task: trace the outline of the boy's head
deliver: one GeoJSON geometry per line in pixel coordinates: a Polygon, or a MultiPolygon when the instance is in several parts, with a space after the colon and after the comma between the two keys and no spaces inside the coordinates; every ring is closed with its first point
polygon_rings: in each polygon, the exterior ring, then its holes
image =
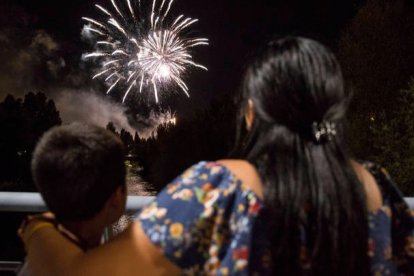
{"type": "MultiPolygon", "coordinates": [[[[121,140],[112,133],[100,127],[77,123],[64,126],[54,127],[43,136],[37,145],[34,152],[31,166],[34,182],[42,195],[49,210],[53,212],[59,221],[81,221],[90,219],[97,215],[108,203],[112,197],[120,192],[126,193],[125,181],[124,148],[121,140]]],[[[123,205],[120,211],[113,211],[119,216],[123,209],[123,205]]]]}

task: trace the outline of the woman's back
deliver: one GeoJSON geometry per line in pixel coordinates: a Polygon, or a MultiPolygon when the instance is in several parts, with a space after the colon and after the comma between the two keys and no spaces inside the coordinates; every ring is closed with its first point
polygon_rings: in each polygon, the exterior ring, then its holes
{"type": "MultiPolygon", "coordinates": [[[[225,160],[217,162],[202,162],[189,169],[166,188],[152,205],[142,212],[139,219],[145,233],[155,245],[160,246],[165,256],[187,273],[225,274],[242,274],[249,273],[271,274],[272,262],[270,243],[265,234],[268,221],[267,220],[260,179],[254,167],[244,160],[225,160]]],[[[363,178],[377,183],[362,183],[367,191],[377,190],[384,199],[384,204],[378,208],[369,212],[369,225],[360,225],[369,228],[369,237],[368,241],[370,269],[372,274],[413,273],[413,268],[410,249],[414,244],[410,239],[414,229],[413,220],[405,203],[386,173],[372,163],[366,162],[356,166],[361,174],[366,174],[363,178]]],[[[312,265],[307,246],[307,225],[301,225],[301,241],[300,262],[304,273],[308,272],[312,273],[312,265]]],[[[378,203],[377,197],[366,203],[371,207],[378,203]]]]}
{"type": "MultiPolygon", "coordinates": [[[[373,163],[366,161],[362,161],[358,162],[352,161],[352,165],[359,179],[365,190],[369,220],[369,229],[368,252],[370,259],[370,270],[373,275],[392,275],[398,273],[410,274],[414,273],[414,241],[413,237],[414,233],[414,221],[412,212],[388,174],[384,169],[373,163]]],[[[225,160],[220,162],[235,174],[241,181],[245,183],[261,198],[263,198],[263,189],[262,184],[255,168],[246,161],[225,160]]],[[[263,252],[268,242],[261,238],[260,234],[255,240],[257,252],[263,252]],[[261,240],[262,244],[257,241],[261,240]]],[[[251,259],[254,260],[261,260],[260,256],[251,259]]],[[[263,267],[259,262],[256,267],[263,267]]],[[[304,248],[303,252],[306,252],[305,246],[306,242],[304,242],[304,248]]],[[[302,256],[305,261],[307,256],[302,256]]],[[[259,234],[261,230],[255,231],[259,234]]]]}
{"type": "MultiPolygon", "coordinates": [[[[183,243],[198,242],[202,239],[205,246],[199,253],[199,264],[208,265],[214,260],[215,270],[225,264],[227,268],[250,269],[250,273],[257,269],[281,275],[321,274],[336,275],[367,275],[371,269],[370,262],[379,263],[391,271],[393,266],[386,267],[382,253],[368,254],[374,243],[377,250],[390,248],[390,236],[392,232],[390,216],[386,219],[384,210],[402,202],[401,197],[387,204],[385,200],[394,189],[387,178],[366,167],[351,161],[344,139],[344,122],[349,99],[346,92],[340,66],[332,52],[318,42],[303,38],[287,37],[269,43],[247,69],[244,79],[241,109],[241,119],[247,131],[239,136],[239,158],[248,161],[225,161],[221,164],[201,163],[189,171],[193,178],[180,177],[172,190],[182,188],[178,194],[163,193],[158,202],[173,202],[161,208],[171,214],[170,209],[176,209],[177,202],[183,204],[178,210],[185,210],[186,221],[178,222],[181,228],[197,232],[195,236],[188,234],[190,238],[175,242],[179,247],[173,247],[179,257],[183,256],[183,243]],[[213,166],[219,174],[209,172],[208,166],[213,166]],[[208,237],[212,237],[213,251],[208,245],[208,237]],[[209,230],[199,231],[198,223],[209,230]],[[194,190],[185,182],[196,183],[194,190]],[[207,197],[209,205],[204,210],[204,201],[207,197]],[[216,218],[227,223],[215,224],[216,218]],[[202,222],[198,222],[200,210],[202,222]],[[195,205],[186,205],[185,200],[195,205]],[[245,262],[238,260],[242,255],[245,262]],[[216,233],[226,233],[222,237],[216,233]],[[209,181],[200,183],[205,178],[209,181]],[[217,245],[217,238],[222,245],[217,245]],[[206,258],[203,263],[202,253],[206,258]],[[199,232],[210,235],[206,237],[199,232]],[[184,196],[184,202],[179,201],[184,196]]],[[[404,215],[396,210],[392,213],[400,220],[404,215]]],[[[143,227],[153,228],[150,223],[144,222],[143,227]]],[[[191,266],[191,262],[181,260],[182,264],[191,266]]],[[[402,249],[393,245],[398,253],[402,249]]],[[[163,240],[155,243],[162,246],[163,240]]],[[[164,235],[158,231],[156,237],[164,235]]],[[[397,243],[399,237],[392,236],[397,243]]]]}

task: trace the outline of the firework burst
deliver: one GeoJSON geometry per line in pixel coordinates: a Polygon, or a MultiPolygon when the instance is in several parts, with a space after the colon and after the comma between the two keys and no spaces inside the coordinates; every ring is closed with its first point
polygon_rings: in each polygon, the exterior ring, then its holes
{"type": "Polygon", "coordinates": [[[188,87],[183,79],[190,66],[207,70],[207,68],[194,62],[190,52],[191,48],[202,45],[208,45],[208,38],[189,38],[184,35],[184,31],[199,20],[188,18],[182,15],[170,20],[168,16],[174,0],[153,0],[151,7],[145,8],[141,0],[128,0],[117,2],[111,0],[112,6],[110,10],[99,5],[95,5],[100,12],[107,18],[106,22],[83,17],[88,24],[85,28],[96,36],[95,51],[85,55],[85,58],[94,58],[100,61],[101,67],[99,71],[93,78],[103,78],[108,85],[107,94],[119,86],[125,88],[123,103],[131,91],[137,91],[141,92],[145,89],[153,89],[156,102],[159,101],[158,93],[161,88],[173,85],[177,86],[189,97],[188,87]]]}

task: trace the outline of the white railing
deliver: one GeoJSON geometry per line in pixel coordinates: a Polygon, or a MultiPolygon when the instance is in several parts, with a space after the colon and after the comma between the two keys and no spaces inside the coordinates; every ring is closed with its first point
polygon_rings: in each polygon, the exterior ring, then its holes
{"type": "MultiPolygon", "coordinates": [[[[46,211],[47,209],[44,202],[41,197],[39,193],[32,193],[10,192],[0,192],[0,212],[29,212],[33,213],[42,212],[46,211]]],[[[128,213],[135,212],[140,210],[151,202],[155,198],[148,196],[128,196],[126,210],[128,213]]]]}
{"type": "MultiPolygon", "coordinates": [[[[47,211],[45,204],[40,195],[41,194],[35,193],[11,192],[0,192],[0,212],[12,212],[33,213],[37,213],[47,211]]],[[[126,209],[126,213],[134,213],[140,210],[151,202],[155,198],[150,196],[128,196],[126,209]]],[[[13,261],[5,261],[1,260],[0,263],[0,275],[17,275],[21,267],[22,263],[13,261]]],[[[107,240],[108,233],[105,232],[104,238],[107,240]]]]}
{"type": "MultiPolygon", "coordinates": [[[[47,209],[39,193],[32,193],[10,192],[0,192],[0,212],[29,212],[33,213],[42,212],[46,211],[47,209]]],[[[135,212],[140,210],[154,200],[155,197],[147,196],[128,196],[126,210],[128,213],[135,212]]],[[[406,197],[405,199],[408,204],[410,208],[414,210],[414,197],[406,197]]]]}
{"type": "MultiPolygon", "coordinates": [[[[13,212],[34,213],[43,212],[47,210],[47,209],[39,193],[4,192],[0,192],[0,212],[13,212]]],[[[154,200],[154,197],[148,196],[128,196],[126,210],[127,213],[132,213],[136,212],[140,210],[154,200]]],[[[17,274],[21,266],[22,262],[12,262],[0,261],[0,275],[4,272],[13,273],[17,274]]],[[[414,197],[409,198],[405,198],[410,207],[410,208],[414,210],[414,197]]]]}
{"type": "Polygon", "coordinates": [[[0,275],[9,275],[13,274],[17,275],[19,271],[22,266],[22,263],[20,262],[12,262],[0,261],[0,275]]]}

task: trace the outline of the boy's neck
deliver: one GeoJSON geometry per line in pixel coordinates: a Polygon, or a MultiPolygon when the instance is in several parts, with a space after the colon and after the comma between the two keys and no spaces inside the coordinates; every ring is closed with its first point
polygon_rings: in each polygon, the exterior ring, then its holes
{"type": "Polygon", "coordinates": [[[86,249],[90,249],[99,246],[101,242],[101,240],[105,226],[100,223],[98,223],[92,219],[90,220],[72,222],[74,221],[62,221],[62,225],[73,234],[77,236],[78,240],[79,238],[82,243],[85,243],[86,249]]]}

